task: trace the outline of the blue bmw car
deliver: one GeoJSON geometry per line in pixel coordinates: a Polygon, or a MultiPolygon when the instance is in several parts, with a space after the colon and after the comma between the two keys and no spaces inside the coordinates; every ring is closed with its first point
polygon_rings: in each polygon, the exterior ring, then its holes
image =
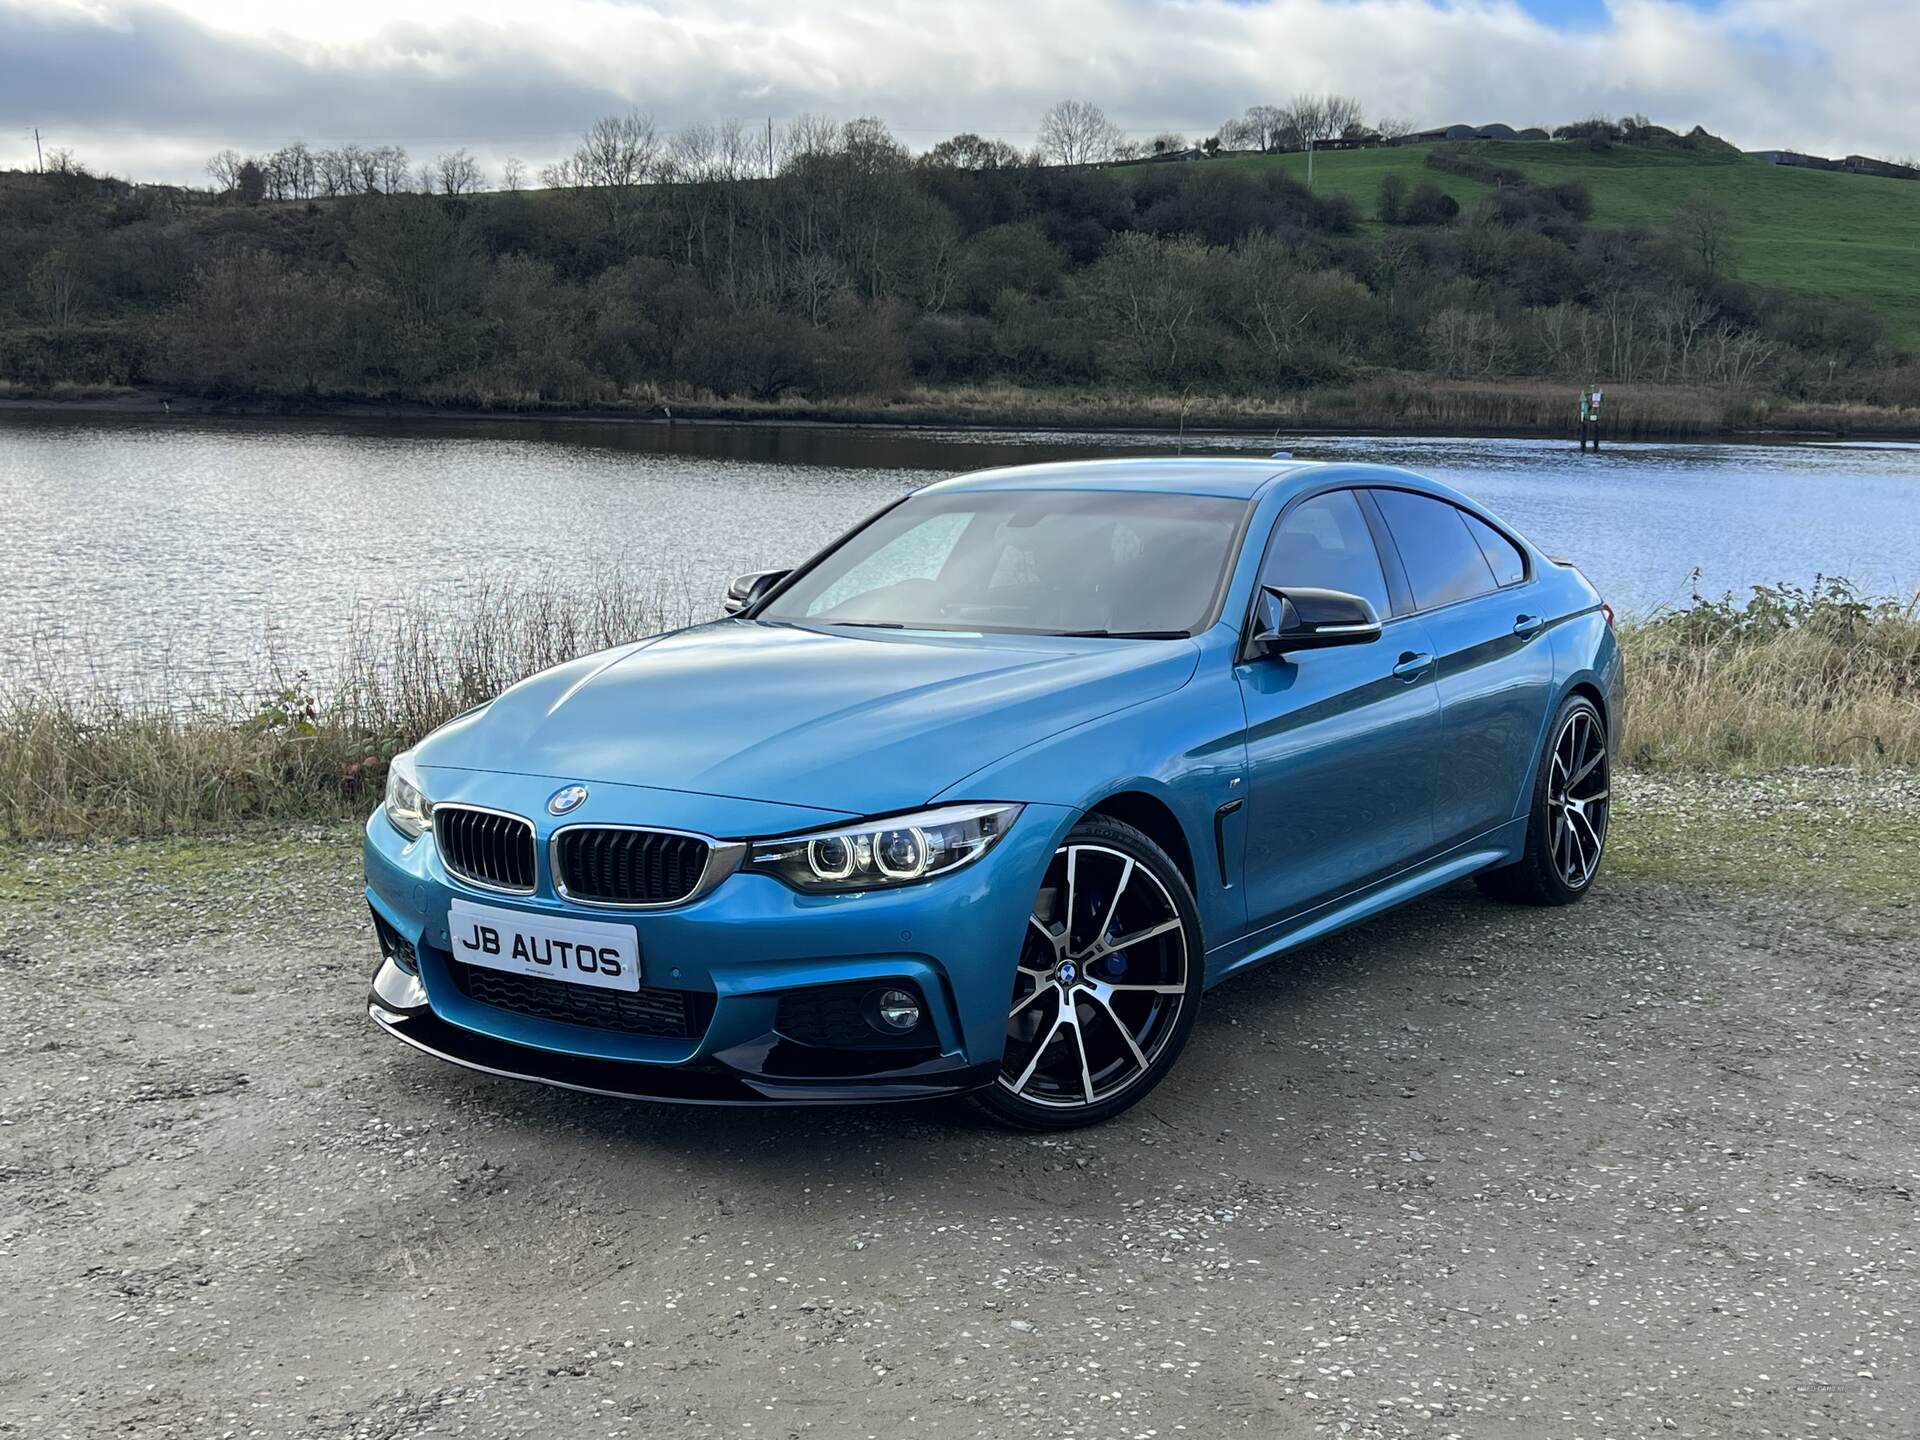
{"type": "Polygon", "coordinates": [[[996,469],[932,484],[891,505],[802,565],[735,581],[724,618],[572,661],[527,679],[398,756],[365,834],[366,891],[382,955],[369,1000],[376,1024],[419,1050],[476,1070],[604,1094],[690,1102],[816,1103],[969,1095],[1000,1121],[1035,1129],[1088,1125],[1138,1102],[1177,1062],[1206,992],[1240,971],[1467,875],[1500,900],[1566,905],[1592,886],[1608,839],[1610,766],[1622,725],[1622,665],[1609,608],[1576,568],[1548,557],[1468,497],[1407,471],[1379,466],[1182,457],[996,469]]]}

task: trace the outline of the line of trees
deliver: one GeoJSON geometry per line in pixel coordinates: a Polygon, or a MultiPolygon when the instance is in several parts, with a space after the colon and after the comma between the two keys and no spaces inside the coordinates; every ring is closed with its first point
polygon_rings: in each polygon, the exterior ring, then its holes
{"type": "MultiPolygon", "coordinates": [[[[501,193],[474,195],[481,178],[439,156],[427,184],[392,147],[234,157],[215,172],[220,196],[64,174],[10,189],[0,229],[0,380],[163,383],[220,395],[393,397],[501,405],[568,404],[665,394],[755,397],[885,395],[911,385],[986,383],[1271,392],[1395,371],[1450,377],[1660,380],[1868,398],[1887,357],[1874,317],[1861,308],[1754,289],[1733,273],[1733,220],[1709,196],[1691,198],[1661,230],[1596,230],[1581,186],[1537,186],[1468,150],[1435,152],[1432,181],[1383,183],[1372,218],[1348,197],[1311,192],[1279,170],[1202,163],[1115,170],[1048,164],[980,135],[960,134],[915,157],[877,120],[804,119],[776,129],[733,123],[661,131],[642,113],[597,121],[531,192],[504,173],[501,193]],[[1464,211],[1440,184],[1453,174],[1493,185],[1464,211]],[[249,165],[288,197],[283,204],[246,204],[249,165]]],[[[1103,116],[1063,109],[1059,145],[1096,159],[1103,116]]]]}
{"type": "MultiPolygon", "coordinates": [[[[391,144],[367,147],[351,142],[334,148],[314,149],[299,139],[267,155],[244,155],[229,147],[209,158],[205,169],[218,196],[254,205],[263,201],[300,201],[356,195],[393,195],[413,192],[457,196],[487,189],[487,176],[477,160],[464,148],[442,153],[413,169],[406,148],[391,144]]],[[[526,172],[520,161],[508,160],[505,189],[517,189],[526,172]]]]}

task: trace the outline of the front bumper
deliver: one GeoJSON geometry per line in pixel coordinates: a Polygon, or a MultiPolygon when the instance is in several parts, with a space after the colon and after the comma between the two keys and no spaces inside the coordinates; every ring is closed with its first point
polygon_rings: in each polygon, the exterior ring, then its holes
{"type": "MultiPolygon", "coordinates": [[[[469,887],[446,873],[429,835],[409,843],[376,810],[365,828],[366,891],[385,953],[367,1002],[373,1022],[405,1044],[470,1069],[598,1094],[702,1104],[812,1104],[919,1099],[964,1092],[991,1083],[998,1070],[1014,970],[1035,892],[1070,811],[1030,805],[1003,840],[974,866],[921,885],[849,896],[804,896],[766,875],[734,874],[707,895],[675,909],[613,912],[567,905],[543,873],[533,896],[509,897],[469,887]],[[448,906],[456,896],[526,912],[634,925],[645,987],[687,1016],[685,1034],[637,1034],[486,1003],[463,977],[449,947],[448,906]],[[907,984],[922,996],[926,1025],[912,1046],[844,1046],[796,1041],[781,1003],[802,992],[818,997],[836,988],[891,982],[907,984]]],[[[537,817],[552,781],[490,776],[487,804],[537,817]]],[[[595,786],[595,799],[630,823],[653,814],[642,793],[595,786]]]]}

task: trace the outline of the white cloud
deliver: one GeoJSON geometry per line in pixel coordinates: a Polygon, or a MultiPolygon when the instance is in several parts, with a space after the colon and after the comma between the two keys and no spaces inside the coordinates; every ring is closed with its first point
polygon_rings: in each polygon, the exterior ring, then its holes
{"type": "Polygon", "coordinates": [[[1734,0],[1704,8],[1671,0],[1613,0],[1604,26],[1557,30],[1511,0],[1254,0],[978,0],[940,5],[870,0],[855,8],[797,0],[506,3],[340,0],[325,5],[265,6],[240,0],[0,0],[0,136],[35,124],[116,173],[197,179],[199,157],[217,146],[395,139],[423,153],[464,143],[486,156],[549,159],[593,116],[624,105],[651,110],[662,123],[802,113],[878,114],[919,147],[962,128],[1027,139],[1041,109],[1063,94],[1093,97],[1127,128],[1205,133],[1249,104],[1306,89],[1343,91],[1422,122],[1554,123],[1597,111],[1643,112],[1668,125],[1703,124],[1743,146],[1786,145],[1826,152],[1920,150],[1920,54],[1909,0],[1734,0]]]}

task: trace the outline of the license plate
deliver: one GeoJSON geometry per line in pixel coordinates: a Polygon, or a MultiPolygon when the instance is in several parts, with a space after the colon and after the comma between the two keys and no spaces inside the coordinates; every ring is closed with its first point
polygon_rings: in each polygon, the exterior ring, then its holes
{"type": "Polygon", "coordinates": [[[449,925],[452,954],[467,964],[541,978],[630,992],[639,989],[640,975],[637,935],[634,926],[532,915],[455,898],[450,902],[449,925]]]}

